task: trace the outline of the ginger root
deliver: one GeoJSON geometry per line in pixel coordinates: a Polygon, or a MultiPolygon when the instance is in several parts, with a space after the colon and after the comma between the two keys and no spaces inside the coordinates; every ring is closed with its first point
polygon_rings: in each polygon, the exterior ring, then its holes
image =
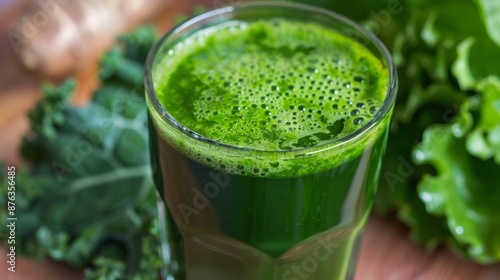
{"type": "Polygon", "coordinates": [[[101,53],[115,41],[116,35],[163,11],[177,0],[42,0],[38,0],[26,10],[24,14],[11,26],[8,35],[11,44],[23,65],[45,77],[66,77],[73,74],[79,70],[91,60],[95,60],[101,53]]]}

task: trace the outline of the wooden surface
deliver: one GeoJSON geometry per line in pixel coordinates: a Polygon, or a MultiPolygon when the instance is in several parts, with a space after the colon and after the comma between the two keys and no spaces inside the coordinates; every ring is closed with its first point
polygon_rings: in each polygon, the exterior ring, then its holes
{"type": "MultiPolygon", "coordinates": [[[[361,250],[360,258],[356,274],[356,279],[363,280],[392,279],[396,280],[407,279],[472,279],[495,280],[500,279],[500,265],[490,266],[480,266],[469,261],[458,258],[444,247],[433,253],[426,253],[408,240],[408,230],[400,223],[391,217],[384,218],[372,216],[367,227],[361,250]]],[[[0,5],[0,160],[10,164],[20,164],[17,154],[20,139],[28,127],[25,113],[36,101],[40,95],[39,89],[40,79],[24,70],[17,61],[5,35],[7,27],[20,11],[22,5],[8,4],[14,0],[7,0],[0,5]]],[[[5,249],[0,248],[0,279],[11,280],[69,280],[82,278],[81,272],[65,265],[48,260],[40,261],[33,261],[26,258],[17,258],[16,273],[7,272],[7,258],[5,249]]],[[[74,102],[82,104],[92,90],[97,84],[95,77],[95,64],[91,63],[84,71],[77,76],[80,85],[74,102]]],[[[172,21],[172,12],[168,15],[161,19],[159,24],[164,30],[172,21]]]]}

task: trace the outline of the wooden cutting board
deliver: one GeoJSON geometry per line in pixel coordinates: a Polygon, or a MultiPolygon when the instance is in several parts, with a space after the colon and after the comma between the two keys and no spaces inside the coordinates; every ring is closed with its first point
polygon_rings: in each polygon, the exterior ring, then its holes
{"type": "MultiPolygon", "coordinates": [[[[373,280],[442,279],[467,279],[500,280],[500,265],[482,266],[455,256],[446,248],[439,248],[435,253],[427,253],[409,240],[408,229],[393,217],[385,217],[372,216],[368,224],[362,245],[360,256],[355,279],[360,280],[373,280]]],[[[14,5],[12,0],[1,2],[0,9],[0,160],[10,164],[21,164],[17,155],[20,140],[29,127],[25,114],[40,97],[39,87],[41,80],[21,67],[14,54],[5,34],[9,24],[22,10],[25,1],[14,5]]],[[[4,248],[0,248],[0,279],[11,280],[63,280],[82,279],[82,272],[65,265],[48,260],[34,261],[27,258],[17,258],[16,273],[7,271],[7,253],[4,248]]],[[[95,75],[95,64],[91,63],[85,70],[78,74],[79,87],[74,100],[75,103],[84,103],[93,88],[97,86],[95,75]]],[[[173,18],[178,9],[170,9],[157,23],[163,31],[172,24],[173,18]]]]}

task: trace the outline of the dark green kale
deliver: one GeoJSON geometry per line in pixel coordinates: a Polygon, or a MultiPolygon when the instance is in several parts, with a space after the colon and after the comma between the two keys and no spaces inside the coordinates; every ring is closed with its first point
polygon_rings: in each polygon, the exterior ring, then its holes
{"type": "MultiPolygon", "coordinates": [[[[43,88],[43,98],[29,114],[31,132],[26,136],[21,153],[31,165],[17,174],[17,215],[22,216],[17,225],[18,252],[31,257],[50,258],[68,263],[74,267],[84,269],[85,279],[158,279],[159,269],[162,265],[159,251],[160,245],[156,212],[156,197],[150,172],[148,151],[147,111],[143,94],[143,66],[147,53],[157,38],[154,28],[146,26],[119,38],[116,46],[103,56],[100,73],[101,87],[95,92],[91,101],[83,107],[70,105],[69,100],[75,88],[75,82],[70,79],[57,88],[47,84],[43,88]]],[[[7,202],[1,199],[0,205],[7,202]]]]}

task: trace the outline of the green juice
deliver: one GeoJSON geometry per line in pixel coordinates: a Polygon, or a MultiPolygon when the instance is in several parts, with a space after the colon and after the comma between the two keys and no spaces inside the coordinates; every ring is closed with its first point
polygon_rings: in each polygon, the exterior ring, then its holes
{"type": "Polygon", "coordinates": [[[153,80],[158,99],[176,123],[166,123],[160,114],[150,110],[151,153],[155,183],[167,207],[165,236],[169,239],[170,273],[177,279],[259,279],[319,280],[352,278],[357,251],[357,244],[375,194],[381,158],[385,145],[389,114],[377,123],[370,123],[384,102],[389,86],[389,72],[385,65],[363,45],[319,24],[277,18],[244,22],[234,20],[198,30],[179,40],[163,53],[154,74],[153,80]]]}

